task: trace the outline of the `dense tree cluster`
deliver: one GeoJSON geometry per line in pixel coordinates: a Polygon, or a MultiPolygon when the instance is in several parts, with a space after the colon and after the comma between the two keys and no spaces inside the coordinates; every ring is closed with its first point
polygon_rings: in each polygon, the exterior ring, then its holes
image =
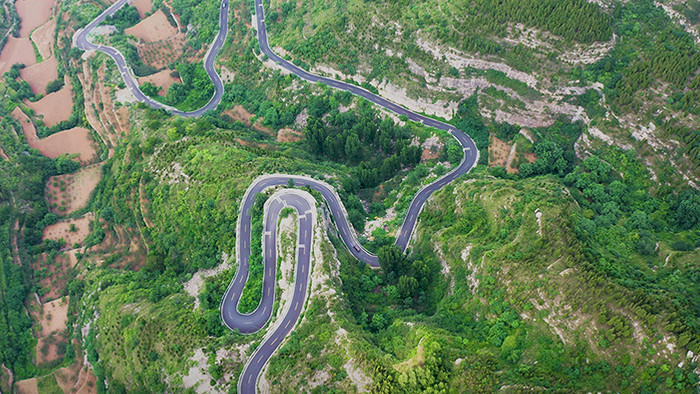
{"type": "Polygon", "coordinates": [[[421,151],[419,147],[411,145],[412,133],[409,127],[397,127],[389,117],[381,120],[368,102],[359,101],[357,113],[351,111],[341,112],[336,109],[332,110],[327,97],[317,96],[308,101],[309,120],[305,131],[307,145],[311,152],[325,158],[353,166],[350,171],[351,175],[344,185],[345,192],[355,193],[362,188],[372,188],[389,179],[402,169],[412,167],[420,161],[421,151]]]}
{"type": "Polygon", "coordinates": [[[420,260],[410,259],[402,253],[400,249],[395,245],[389,245],[381,248],[378,254],[379,262],[382,269],[382,273],[388,286],[386,290],[390,297],[395,300],[402,300],[403,305],[410,307],[415,306],[414,302],[421,296],[425,301],[425,293],[429,290],[436,273],[436,266],[431,266],[420,260]]]}
{"type": "Polygon", "coordinates": [[[126,29],[135,25],[140,21],[140,15],[137,8],[134,6],[127,4],[115,12],[112,16],[108,16],[103,23],[105,25],[113,25],[121,32],[126,29]]]}
{"type": "Polygon", "coordinates": [[[251,210],[251,237],[249,263],[249,273],[238,307],[239,312],[244,313],[252,313],[258,306],[261,300],[263,289],[263,277],[264,267],[262,246],[263,228],[263,211],[264,205],[268,198],[268,195],[260,193],[255,196],[255,200],[251,210]]]}
{"type": "MultiPolygon", "coordinates": [[[[595,156],[587,158],[564,177],[564,183],[570,186],[573,195],[584,210],[581,214],[575,216],[575,232],[588,247],[587,254],[593,266],[599,272],[610,277],[631,290],[645,289],[641,294],[642,304],[653,305],[660,310],[681,310],[670,323],[670,331],[697,339],[698,328],[695,322],[700,318],[699,289],[693,278],[697,275],[697,267],[679,271],[660,266],[654,271],[649,271],[647,265],[657,254],[657,244],[667,232],[677,233],[670,245],[679,250],[692,250],[700,246],[700,194],[695,190],[687,190],[676,194],[672,193],[655,197],[649,194],[645,168],[637,162],[633,150],[625,152],[614,150],[605,157],[611,162],[595,156]],[[618,163],[614,169],[610,162],[618,163]],[[677,283],[685,283],[680,289],[677,283]],[[621,177],[617,171],[625,175],[621,177]]],[[[700,341],[690,343],[686,342],[692,351],[700,350],[700,341]]]]}
{"type": "Polygon", "coordinates": [[[201,63],[190,64],[188,63],[181,63],[177,65],[177,73],[184,83],[173,83],[169,88],[163,101],[167,104],[178,108],[182,110],[194,110],[202,107],[210,100],[214,93],[214,86],[206,71],[201,63]]]}
{"type": "Polygon", "coordinates": [[[21,70],[25,68],[25,64],[14,64],[3,76],[9,88],[13,90],[12,98],[17,100],[34,99],[35,97],[28,82],[24,81],[20,76],[21,70]]]}
{"type": "MultiPolygon", "coordinates": [[[[633,112],[663,97],[671,110],[700,115],[700,76],[696,73],[700,62],[700,51],[692,36],[670,20],[663,9],[650,0],[635,0],[616,6],[614,10],[614,25],[616,34],[620,37],[612,51],[602,59],[584,70],[575,70],[574,74],[583,81],[597,81],[605,86],[604,92],[613,110],[619,113],[633,112]]],[[[696,164],[700,163],[698,136],[694,129],[679,125],[674,116],[660,115],[654,114],[650,119],[658,128],[685,143],[684,147],[688,155],[696,164]]],[[[596,106],[585,106],[588,112],[596,106]]],[[[601,115],[600,108],[596,114],[601,115]]]]}
{"type": "Polygon", "coordinates": [[[534,175],[555,174],[562,176],[566,175],[571,169],[576,158],[574,148],[574,144],[582,132],[582,125],[579,123],[571,123],[560,120],[545,129],[534,130],[539,139],[535,142],[534,147],[537,158],[534,163],[524,163],[519,166],[519,171],[521,175],[525,177],[534,175]]]}
{"type": "Polygon", "coordinates": [[[218,30],[218,26],[221,1],[209,0],[204,1],[198,0],[173,0],[172,6],[176,14],[180,16],[180,21],[183,26],[193,25],[195,31],[188,34],[188,44],[197,51],[204,45],[212,42],[218,30]]]}
{"type": "Polygon", "coordinates": [[[525,0],[479,0],[461,4],[460,10],[462,15],[468,15],[468,18],[463,18],[456,22],[454,29],[447,28],[447,20],[431,20],[419,19],[419,26],[424,25],[428,26],[432,25],[441,26],[435,29],[441,38],[449,43],[458,43],[465,33],[468,39],[458,46],[465,47],[492,52],[500,45],[484,37],[490,34],[497,35],[502,34],[503,26],[512,23],[521,23],[527,26],[548,31],[571,42],[590,43],[597,41],[608,41],[612,35],[612,18],[607,14],[601,11],[599,5],[582,0],[568,0],[564,1],[550,0],[529,1],[525,0]]]}

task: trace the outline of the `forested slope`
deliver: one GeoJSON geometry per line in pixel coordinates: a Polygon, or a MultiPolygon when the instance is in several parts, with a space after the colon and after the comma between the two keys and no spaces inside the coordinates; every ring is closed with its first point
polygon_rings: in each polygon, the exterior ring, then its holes
{"type": "Polygon", "coordinates": [[[697,144],[698,105],[700,50],[691,26],[687,28],[669,12],[676,3],[657,4],[650,0],[614,1],[599,4],[584,1],[426,2],[419,3],[362,1],[334,2],[309,0],[300,2],[272,1],[268,10],[268,26],[271,43],[300,65],[344,79],[351,78],[379,89],[383,94],[401,103],[437,116],[451,118],[459,101],[477,91],[483,102],[482,113],[489,118],[526,127],[547,125],[560,115],[582,120],[593,129],[590,138],[625,148],[632,147],[645,154],[647,162],[673,184],[685,176],[696,179],[700,173],[697,144]],[[671,156],[676,171],[665,172],[666,165],[657,162],[663,156],[671,156]],[[677,141],[682,150],[671,148],[677,141]],[[609,137],[601,139],[599,132],[609,137]]]}
{"type": "MultiPolygon", "coordinates": [[[[44,194],[47,177],[76,169],[67,158],[49,160],[23,145],[20,125],[0,109],[1,147],[8,158],[0,166],[0,312],[0,360],[19,379],[52,374],[85,351],[98,392],[167,391],[234,392],[240,371],[265,333],[246,336],[226,330],[220,321],[219,301],[235,272],[236,223],[240,201],[252,179],[275,172],[310,175],[336,187],[361,242],[380,256],[381,271],[354,260],[336,236],[333,220],[319,199],[310,295],[302,319],[264,371],[261,389],[273,391],[395,392],[529,390],[651,392],[690,392],[697,388],[700,327],[700,194],[697,190],[698,47],[690,33],[649,0],[587,2],[582,0],[550,1],[265,1],[271,44],[301,67],[352,81],[409,107],[446,120],[470,134],[481,153],[480,166],[433,196],[420,215],[416,233],[406,256],[390,245],[416,191],[447,171],[461,159],[462,151],[450,136],[394,116],[352,96],[284,74],[258,51],[249,0],[231,2],[231,28],[218,63],[227,87],[220,107],[199,119],[180,119],[126,100],[117,69],[101,55],[70,53],[71,61],[92,71],[83,88],[104,87],[115,107],[126,107],[130,128],[116,138],[112,154],[100,167],[101,180],[84,211],[95,214],[62,293],[70,295],[68,342],[63,364],[35,366],[36,344],[24,306],[45,290],[39,281],[52,264],[39,261],[34,273],[13,263],[13,239],[19,231],[18,253],[59,255],[64,244],[41,241],[42,230],[58,218],[49,213],[44,194]]],[[[214,34],[219,1],[176,0],[152,9],[172,8],[186,31],[187,54],[196,57],[214,34]]],[[[207,93],[200,70],[183,58],[168,66],[183,79],[161,99],[190,106],[207,93]]],[[[292,216],[283,218],[278,283],[289,287],[294,241],[292,216]]],[[[63,2],[73,28],[85,24],[107,4],[63,2]]],[[[261,258],[254,255],[244,308],[253,309],[259,297],[261,258]]],[[[139,22],[132,7],[110,20],[122,30],[139,22]]],[[[137,48],[118,34],[113,39],[137,61],[137,48]]],[[[7,81],[13,98],[24,85],[14,72],[7,81]]],[[[686,16],[697,4],[668,4],[686,16]]],[[[277,289],[277,312],[284,304],[283,289],[277,289]]],[[[259,223],[252,238],[261,239],[259,223]]],[[[107,119],[102,129],[116,128],[107,119]]]]}

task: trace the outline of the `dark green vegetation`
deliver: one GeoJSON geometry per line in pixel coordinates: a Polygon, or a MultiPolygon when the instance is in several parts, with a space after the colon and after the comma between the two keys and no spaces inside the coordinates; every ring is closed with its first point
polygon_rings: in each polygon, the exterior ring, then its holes
{"type": "Polygon", "coordinates": [[[671,22],[660,7],[655,7],[652,0],[636,0],[616,8],[614,12],[614,26],[620,41],[605,58],[578,74],[584,81],[599,81],[605,86],[604,92],[616,112],[645,114],[649,120],[659,128],[661,135],[677,139],[684,144],[684,150],[696,166],[700,164],[700,133],[693,125],[668,115],[678,113],[700,115],[700,75],[696,72],[700,61],[700,51],[692,36],[671,22]]]}
{"type": "MultiPolygon", "coordinates": [[[[605,133],[623,139],[629,138],[629,127],[639,127],[621,123],[622,118],[633,118],[645,127],[653,123],[658,138],[679,140],[683,150],[665,148],[659,152],[634,144],[640,154],[671,155],[675,162],[697,175],[700,164],[700,135],[697,129],[699,77],[700,53],[692,35],[673,22],[661,7],[656,7],[653,0],[614,1],[607,10],[587,1],[508,1],[444,2],[430,1],[415,3],[380,1],[353,1],[332,3],[313,0],[295,1],[272,1],[269,9],[268,28],[271,43],[286,50],[296,64],[310,66],[325,64],[350,76],[359,75],[369,81],[367,88],[387,82],[406,88],[407,95],[415,99],[431,98],[457,102],[463,99],[454,90],[454,84],[442,84],[442,77],[484,78],[493,85],[481,89],[479,96],[489,102],[489,109],[528,112],[530,101],[546,99],[556,85],[588,86],[597,82],[603,84],[602,95],[595,97],[589,92],[582,103],[595,126],[605,133]],[[448,50],[439,50],[438,44],[461,51],[466,59],[474,57],[507,65],[535,77],[536,83],[521,77],[517,80],[493,69],[477,70],[471,67],[461,68],[446,56],[448,50]],[[606,54],[593,62],[583,60],[595,52],[606,54]],[[599,51],[602,41],[611,47],[611,51],[599,51]],[[611,118],[604,107],[609,107],[615,117],[611,118]],[[416,63],[424,72],[415,71],[416,63]]],[[[674,7],[691,22],[696,19],[697,2],[678,2],[674,7]]],[[[655,170],[663,170],[664,164],[659,164],[655,170]]]]}
{"type": "MultiPolygon", "coordinates": [[[[397,358],[383,358],[374,369],[375,389],[382,392],[423,390],[462,386],[466,391],[491,391],[503,386],[520,385],[550,390],[585,391],[604,389],[638,391],[690,390],[697,381],[691,366],[670,367],[660,352],[666,348],[660,333],[676,332],[678,345],[697,350],[697,333],[684,324],[698,321],[691,311],[698,307],[682,303],[694,301],[697,251],[678,254],[664,266],[663,262],[676,235],[664,235],[659,250],[651,254],[632,249],[624,260],[610,255],[628,247],[616,240],[600,245],[580,236],[580,218],[590,213],[561,191],[564,185],[550,176],[516,181],[494,180],[477,170],[472,183],[441,190],[421,215],[417,241],[408,259],[390,248],[380,251],[381,274],[346,259],[341,265],[341,277],[348,304],[365,337],[375,346],[397,358]],[[682,301],[667,292],[678,279],[685,283],[675,288],[686,297],[682,301]],[[438,274],[441,259],[451,268],[446,280],[438,274]],[[601,266],[601,252],[606,250],[607,270],[601,266]],[[680,301],[687,316],[678,313],[674,306],[680,301]],[[541,212],[542,228],[536,221],[537,212],[541,212]],[[654,275],[648,264],[659,264],[654,275]],[[415,360],[421,353],[425,362],[415,360]],[[694,288],[689,294],[685,286],[694,288]]],[[[600,237],[615,231],[636,234],[636,230],[599,228],[600,237]]],[[[601,160],[591,157],[579,168],[592,167],[601,160]]],[[[604,215],[591,213],[595,221],[602,221],[604,215]]],[[[628,199],[640,193],[631,189],[628,199]]],[[[680,231],[672,225],[666,231],[680,231]]]]}
{"type": "Polygon", "coordinates": [[[218,30],[218,26],[221,2],[208,0],[203,1],[195,0],[173,0],[172,5],[176,14],[180,15],[180,22],[182,26],[186,26],[190,24],[194,25],[197,33],[193,35],[188,35],[188,43],[193,49],[198,50],[205,44],[210,44],[213,40],[218,30]]]}
{"type": "Polygon", "coordinates": [[[165,98],[155,95],[150,95],[167,104],[185,111],[198,109],[205,105],[211,98],[214,93],[214,86],[201,63],[191,64],[182,63],[177,66],[177,73],[184,83],[175,83],[171,85],[166,94],[165,98]]]}
{"type": "MultiPolygon", "coordinates": [[[[100,243],[112,229],[122,228],[140,232],[149,249],[145,263],[137,273],[117,268],[119,258],[109,260],[86,281],[85,295],[105,280],[112,284],[109,292],[102,292],[90,302],[90,308],[103,311],[99,321],[110,322],[123,314],[119,310],[126,303],[149,305],[134,315],[154,314],[157,324],[135,325],[141,317],[106,330],[96,327],[92,347],[99,377],[129,389],[148,387],[163,388],[161,369],[180,371],[184,369],[183,352],[192,352],[194,346],[228,346],[253,339],[229,333],[221,324],[218,311],[220,299],[234,273],[235,268],[207,280],[200,295],[201,307],[192,312],[191,299],[182,293],[182,283],[198,270],[218,266],[223,252],[232,253],[235,249],[235,229],[240,201],[250,182],[260,174],[278,172],[310,175],[324,179],[342,190],[345,184],[352,185],[352,174],[360,165],[346,156],[332,158],[309,152],[307,142],[278,143],[268,135],[216,113],[197,120],[171,118],[161,111],[142,108],[137,110],[142,117],[145,133],[132,133],[107,162],[92,207],[105,224],[105,230],[98,225],[85,243],[100,243]],[[159,323],[170,326],[174,337],[145,339],[159,323]],[[141,194],[146,202],[143,210],[139,209],[141,194]],[[144,214],[153,226],[145,227],[144,214]],[[150,359],[148,369],[139,366],[150,359]],[[257,143],[265,143],[268,149],[261,149],[257,143]],[[118,356],[123,352],[136,358],[118,356]]],[[[399,126],[381,118],[377,110],[351,97],[319,87],[300,84],[296,79],[275,73],[263,79],[244,75],[227,90],[228,98],[256,112],[266,113],[264,123],[277,121],[292,124],[304,107],[324,107],[317,123],[325,122],[330,131],[342,118],[353,134],[363,132],[377,137],[358,140],[352,148],[369,156],[380,140],[386,148],[386,160],[398,161],[401,153],[414,155],[404,167],[400,161],[383,173],[385,193],[402,186],[402,176],[411,175],[420,150],[406,147],[414,136],[420,141],[430,135],[428,130],[418,125],[399,126]],[[341,102],[349,108],[341,113],[341,102]],[[273,113],[281,114],[275,121],[273,113]]],[[[262,233],[261,212],[263,200],[259,200],[255,213],[249,285],[241,302],[241,311],[252,310],[258,303],[262,275],[256,276],[257,267],[262,268],[260,241],[262,233]]],[[[382,185],[376,182],[371,189],[357,187],[343,197],[358,223],[364,223],[367,214],[355,192],[372,194],[382,185]]],[[[386,194],[377,196],[380,205],[386,194]]],[[[83,258],[93,259],[90,250],[83,258]]],[[[241,366],[234,363],[227,371],[241,366]]]]}
{"type": "Polygon", "coordinates": [[[131,27],[137,24],[141,19],[137,8],[130,5],[126,5],[121,8],[115,13],[111,16],[107,17],[103,23],[103,25],[112,25],[116,27],[120,33],[125,29],[131,27]]]}
{"type": "MultiPolygon", "coordinates": [[[[480,160],[478,164],[487,164],[488,156],[489,136],[489,132],[483,121],[479,111],[479,105],[477,95],[475,94],[460,103],[455,117],[452,123],[461,130],[465,131],[474,141],[480,154],[480,160]]],[[[454,164],[458,164],[463,155],[462,149],[456,141],[452,141],[448,147],[449,156],[449,161],[454,164]]]]}
{"type": "Polygon", "coordinates": [[[387,1],[369,2],[362,1],[331,3],[304,0],[299,8],[296,2],[277,1],[279,8],[268,9],[268,31],[273,42],[280,44],[303,62],[312,65],[319,61],[338,65],[338,69],[347,74],[354,74],[360,64],[367,63],[372,67],[368,79],[378,79],[406,71],[407,66],[405,60],[385,56],[383,48],[392,47],[415,60],[425,56],[415,43],[419,31],[448,45],[465,51],[505,57],[516,67],[528,70],[533,66],[527,62],[533,58],[533,51],[528,48],[504,44],[499,39],[505,32],[504,27],[511,23],[521,23],[528,27],[549,31],[569,42],[589,43],[609,40],[612,35],[612,17],[600,11],[597,5],[581,0],[553,1],[548,0],[532,1],[511,0],[505,1],[480,0],[472,2],[451,2],[443,7],[436,1],[416,3],[387,1]],[[368,14],[387,23],[371,23],[368,14]],[[311,15],[311,27],[301,18],[306,15],[311,15]],[[383,50],[378,52],[376,44],[383,50]]]}
{"type": "Polygon", "coordinates": [[[2,3],[6,6],[0,7],[0,52],[11,35],[18,38],[21,26],[21,22],[15,8],[12,3],[6,2],[2,3]]]}
{"type": "Polygon", "coordinates": [[[262,297],[263,287],[263,277],[264,269],[262,245],[263,235],[263,208],[267,198],[267,194],[258,194],[255,198],[255,202],[251,210],[252,215],[251,224],[251,248],[249,262],[249,271],[248,278],[239,302],[238,309],[240,313],[252,313],[258,306],[262,297]]]}
{"type": "Polygon", "coordinates": [[[135,75],[140,77],[150,75],[156,72],[158,70],[151,66],[146,65],[140,57],[137,49],[126,36],[116,34],[110,37],[110,44],[121,51],[135,75]]]}

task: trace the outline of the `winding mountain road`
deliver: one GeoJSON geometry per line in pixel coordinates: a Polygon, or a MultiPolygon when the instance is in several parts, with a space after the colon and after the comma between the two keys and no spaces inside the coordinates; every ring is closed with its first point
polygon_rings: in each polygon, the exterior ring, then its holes
{"type": "MultiPolygon", "coordinates": [[[[291,180],[297,188],[307,186],[321,194],[331,212],[341,238],[353,256],[374,268],[379,268],[378,257],[370,253],[360,245],[347,219],[347,213],[338,195],[331,186],[321,181],[306,177],[280,174],[262,176],[253,182],[244,196],[238,220],[237,256],[239,267],[221,302],[221,316],[227,328],[245,333],[255,332],[263,328],[272,315],[274,300],[277,261],[276,238],[278,214],[283,207],[288,206],[297,210],[299,225],[297,247],[297,263],[293,296],[286,313],[270,330],[246,364],[238,382],[239,393],[255,393],[260,373],[269,359],[295,325],[302,311],[307,292],[313,236],[313,219],[314,209],[309,202],[300,197],[296,189],[284,189],[274,194],[266,205],[263,227],[263,258],[264,266],[262,298],[258,308],[250,314],[239,314],[237,307],[248,276],[251,235],[251,210],[256,195],[269,188],[287,185],[291,180]]],[[[403,223],[396,237],[396,244],[405,252],[415,228],[418,216],[426,201],[433,193],[467,172],[478,163],[479,153],[474,142],[467,134],[451,125],[413,112],[358,86],[309,73],[277,55],[269,48],[262,0],[255,0],[255,9],[258,40],[262,52],[281,67],[311,83],[321,82],[331,87],[353,93],[415,122],[449,132],[462,146],[464,156],[459,165],[450,172],[420,190],[412,200],[403,223]]]]}
{"type": "MultiPolygon", "coordinates": [[[[236,256],[238,261],[238,269],[221,301],[221,317],[227,328],[244,333],[254,333],[263,328],[271,318],[274,308],[277,260],[277,222],[282,209],[290,207],[296,210],[298,219],[297,248],[297,261],[292,299],[284,306],[283,317],[275,322],[247,362],[238,381],[238,392],[254,394],[260,373],[270,358],[294,327],[303,309],[307,293],[313,246],[313,228],[316,218],[315,200],[306,192],[296,189],[281,189],[271,196],[265,204],[263,230],[263,284],[261,301],[255,311],[249,314],[238,313],[238,305],[248,277],[251,237],[251,211],[257,194],[268,189],[287,185],[292,181],[296,187],[308,187],[320,193],[330,210],[341,238],[353,256],[374,268],[379,268],[378,258],[360,245],[347,218],[347,213],[334,188],[322,181],[303,176],[277,174],[261,176],[253,182],[244,195],[237,224],[236,256]]],[[[396,244],[405,252],[415,228],[418,216],[429,197],[436,191],[468,172],[478,163],[479,153],[474,142],[467,134],[451,125],[411,111],[356,85],[312,74],[292,64],[272,51],[268,43],[262,0],[255,0],[256,28],[261,51],[281,67],[311,83],[321,82],[331,87],[350,92],[415,122],[449,132],[463,148],[463,159],[456,168],[420,190],[412,200],[396,239],[396,244]]],[[[121,52],[112,47],[92,43],[87,39],[91,31],[130,0],[119,0],[74,35],[74,45],[81,49],[101,51],[114,59],[127,86],[138,100],[154,108],[163,109],[182,117],[197,117],[217,107],[223,95],[223,84],[213,65],[216,56],[225,42],[228,26],[229,0],[222,1],[218,33],[204,59],[204,67],[215,86],[215,93],[205,106],[192,112],[183,112],[153,100],[141,91],[121,52]]]]}
{"type": "Polygon", "coordinates": [[[111,46],[92,43],[89,39],[90,33],[108,17],[112,15],[132,0],[118,0],[99,15],[85,27],[77,31],[73,38],[73,45],[83,50],[95,50],[106,54],[114,60],[127,87],[137,100],[157,109],[163,109],[173,114],[184,117],[198,117],[217,107],[223,97],[224,87],[222,80],[214,68],[214,61],[224,44],[226,39],[228,28],[229,0],[222,0],[219,19],[219,29],[215,38],[208,50],[203,61],[205,70],[214,85],[215,90],[209,102],[199,109],[190,112],[182,111],[159,102],[144,94],[140,89],[137,81],[123,54],[117,49],[111,46]]]}

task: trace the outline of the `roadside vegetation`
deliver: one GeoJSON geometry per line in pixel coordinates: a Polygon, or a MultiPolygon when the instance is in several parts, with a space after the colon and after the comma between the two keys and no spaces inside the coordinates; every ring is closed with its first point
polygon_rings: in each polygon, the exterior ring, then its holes
{"type": "MultiPolygon", "coordinates": [[[[451,79],[471,80],[483,78],[492,86],[475,88],[485,104],[480,111],[491,116],[507,111],[525,123],[540,106],[539,99],[549,103],[562,98],[551,95],[556,87],[572,86],[585,87],[589,93],[579,93],[585,108],[603,104],[603,110],[590,115],[590,125],[626,144],[633,144],[640,155],[671,156],[680,167],[697,177],[700,166],[698,151],[698,97],[700,52],[693,36],[671,20],[663,8],[648,0],[612,2],[607,9],[585,1],[539,2],[504,1],[497,4],[487,0],[468,3],[430,1],[411,5],[386,1],[333,3],[311,0],[296,2],[277,0],[265,4],[271,46],[282,49],[287,58],[304,67],[359,81],[369,89],[392,85],[388,92],[403,101],[404,91],[409,100],[433,99],[434,103],[459,103],[463,98],[458,91],[474,89],[451,79]],[[657,139],[679,141],[683,152],[659,144],[649,147],[640,136],[630,138],[630,129],[651,128],[657,139]],[[597,97],[592,93],[594,84],[603,84],[597,97]],[[459,62],[470,62],[479,68],[458,66],[459,62]]],[[[673,5],[683,15],[692,14],[694,3],[673,5]]],[[[663,171],[664,165],[658,164],[654,170],[663,171]]]]}
{"type": "MultiPolygon", "coordinates": [[[[271,386],[311,392],[367,390],[385,392],[532,390],[565,391],[686,392],[698,387],[697,362],[685,355],[700,353],[698,265],[700,245],[700,193],[670,176],[677,169],[668,163],[647,163],[645,151],[581,142],[591,129],[626,130],[625,117],[633,114],[684,141],[673,157],[697,158],[694,142],[697,46],[647,0],[634,0],[605,9],[585,1],[493,1],[338,2],[302,0],[265,2],[271,39],[296,64],[309,68],[330,64],[370,90],[389,80],[421,95],[442,79],[477,78],[492,85],[463,96],[456,90],[424,94],[440,106],[446,98],[457,102],[449,122],[474,138],[482,158],[474,171],[436,193],[425,206],[407,255],[392,244],[414,193],[458,164],[463,152],[449,135],[393,116],[356,97],[282,73],[258,53],[249,0],[231,2],[231,30],[218,63],[229,71],[222,105],[199,119],[181,119],[139,104],[126,104],[132,130],[121,135],[101,170],[101,179],[89,203],[71,216],[92,212],[95,216],[60,295],[70,295],[65,349],[54,364],[34,365],[38,340],[23,303],[53,289],[46,282],[66,246],[65,240],[42,241],[43,229],[65,218],[51,212],[44,197],[47,179],[79,168],[68,156],[46,159],[25,144],[21,126],[9,113],[24,100],[37,100],[14,67],[0,85],[7,98],[0,109],[0,148],[9,159],[0,162],[0,217],[0,307],[0,360],[18,379],[38,377],[40,390],[52,391],[60,381],[45,375],[86,355],[94,373],[96,391],[232,391],[245,362],[260,343],[264,332],[248,336],[226,329],[220,321],[220,300],[236,270],[236,226],[242,197],[253,178],[274,172],[310,175],[337,189],[361,242],[380,257],[381,270],[373,270],[353,258],[339,239],[320,199],[311,294],[298,325],[271,360],[265,379],[271,386]],[[562,94],[564,102],[578,104],[589,118],[562,116],[545,125],[524,128],[494,115],[527,109],[532,100],[547,101],[559,82],[573,88],[600,82],[601,88],[562,94]],[[495,69],[457,68],[418,47],[423,38],[538,76],[532,84],[495,69]],[[616,35],[612,51],[590,65],[570,66],[557,60],[568,48],[609,44],[616,35]],[[510,165],[488,167],[496,139],[514,148],[510,165]],[[507,40],[521,35],[550,45],[543,51],[507,40]],[[409,58],[428,73],[417,76],[409,58]]],[[[159,97],[156,85],[143,85],[149,95],[181,109],[198,109],[212,94],[199,57],[216,32],[220,1],[175,0],[171,3],[187,41],[183,55],[165,67],[182,78],[159,97]]],[[[69,123],[52,129],[37,124],[42,137],[74,124],[89,127],[83,112],[82,87],[77,78],[82,56],[59,34],[60,75],[68,75],[75,90],[76,109],[69,123]]],[[[255,203],[250,276],[240,308],[244,313],[257,307],[262,284],[261,217],[264,195],[255,203]]],[[[62,1],[59,32],[86,25],[107,4],[62,1]]],[[[119,34],[112,37],[139,76],[158,71],[142,59],[135,41],[119,34]]],[[[120,85],[113,62],[98,54],[84,65],[96,74],[104,68],[104,85],[120,85]]],[[[122,30],[139,22],[130,6],[109,22],[122,30]]],[[[283,254],[293,253],[295,237],[284,237],[283,254]]],[[[694,0],[676,8],[685,15],[698,7],[694,0]]]]}

